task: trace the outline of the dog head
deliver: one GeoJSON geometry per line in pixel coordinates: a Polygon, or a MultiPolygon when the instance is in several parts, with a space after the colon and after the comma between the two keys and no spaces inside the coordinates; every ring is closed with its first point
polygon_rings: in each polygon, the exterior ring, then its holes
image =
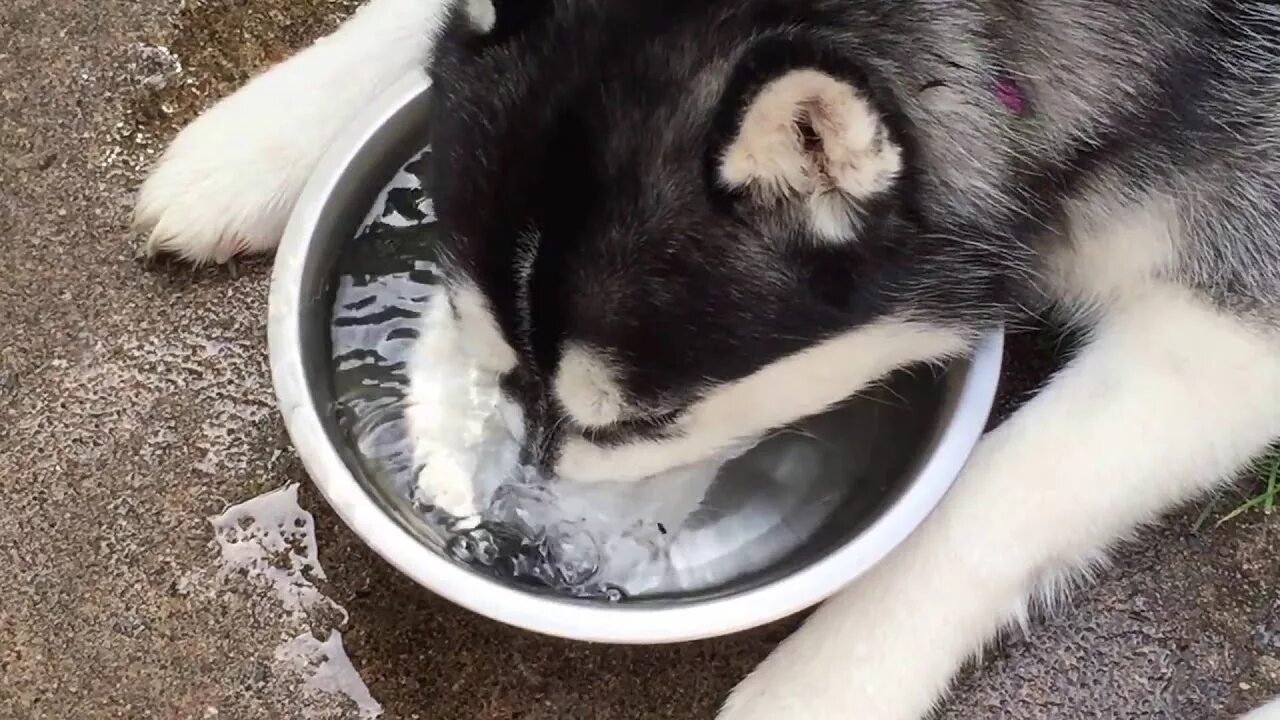
{"type": "Polygon", "coordinates": [[[815,4],[682,2],[622,3],[558,0],[466,1],[456,9],[434,56],[431,134],[435,161],[428,181],[447,240],[446,265],[454,314],[470,353],[500,379],[513,423],[522,432],[529,459],[564,477],[582,480],[631,480],[714,456],[838,403],[897,367],[963,352],[974,328],[948,321],[935,286],[947,273],[913,196],[911,133],[888,88],[832,38],[841,18],[825,16],[815,4]]]}

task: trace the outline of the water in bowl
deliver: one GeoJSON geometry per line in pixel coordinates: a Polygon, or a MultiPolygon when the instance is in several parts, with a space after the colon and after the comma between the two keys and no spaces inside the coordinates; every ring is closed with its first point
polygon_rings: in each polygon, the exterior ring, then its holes
{"type": "Polygon", "coordinates": [[[902,468],[904,454],[881,451],[923,431],[920,408],[935,402],[934,383],[904,382],[882,387],[837,409],[776,433],[733,460],[681,469],[639,482],[581,484],[543,477],[518,463],[518,448],[498,414],[495,380],[469,366],[455,346],[435,257],[434,214],[429,191],[422,179],[431,152],[425,151],[409,161],[377,198],[368,216],[339,259],[331,334],[338,420],[367,476],[386,492],[412,503],[414,520],[443,553],[484,573],[562,594],[610,601],[706,591],[767,567],[815,539],[836,512],[872,516],[873,505],[891,500],[886,491],[902,468]]]}

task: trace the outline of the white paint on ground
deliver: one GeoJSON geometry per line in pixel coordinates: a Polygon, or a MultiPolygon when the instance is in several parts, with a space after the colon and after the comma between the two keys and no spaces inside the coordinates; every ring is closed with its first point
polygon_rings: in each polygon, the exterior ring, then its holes
{"type": "MultiPolygon", "coordinates": [[[[277,662],[304,676],[304,690],[313,694],[336,694],[345,696],[355,703],[358,715],[362,719],[378,718],[383,712],[383,708],[372,696],[348,657],[343,646],[341,632],[332,629],[327,640],[320,641],[308,631],[288,640],[276,649],[275,658],[277,662]]],[[[304,717],[318,718],[324,715],[313,709],[304,710],[304,717]]]]}

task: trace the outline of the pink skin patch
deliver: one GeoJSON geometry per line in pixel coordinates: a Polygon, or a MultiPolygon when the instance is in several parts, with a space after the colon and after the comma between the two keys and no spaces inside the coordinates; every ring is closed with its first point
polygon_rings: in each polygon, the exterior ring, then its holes
{"type": "Polygon", "coordinates": [[[1007,79],[1002,79],[995,82],[994,92],[997,98],[1010,112],[1020,116],[1026,112],[1026,99],[1020,87],[1012,81],[1007,79]]]}

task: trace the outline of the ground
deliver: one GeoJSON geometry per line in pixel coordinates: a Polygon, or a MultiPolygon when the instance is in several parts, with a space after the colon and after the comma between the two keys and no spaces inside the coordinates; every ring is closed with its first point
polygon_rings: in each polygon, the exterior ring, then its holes
{"type": "MultiPolygon", "coordinates": [[[[296,678],[280,671],[272,652],[288,633],[277,603],[241,580],[216,578],[209,516],[271,488],[302,482],[302,504],[316,515],[326,593],[350,613],[343,628],[346,651],[388,717],[433,720],[709,718],[726,691],[794,625],[794,620],[731,638],[658,648],[592,646],[537,637],[472,616],[410,583],[366,549],[311,491],[274,410],[265,354],[266,262],[227,270],[145,269],[136,261],[126,222],[141,168],[182,121],[252,71],[328,28],[349,9],[347,0],[4,0],[0,10],[0,521],[0,718],[243,718],[340,717],[353,711],[336,696],[302,697],[296,678]]],[[[1228,718],[1280,690],[1280,553],[1274,553],[1280,525],[1256,513],[1193,534],[1195,507],[1138,536],[1063,606],[1004,644],[960,682],[945,718],[1228,718]]],[[[1035,342],[1022,341],[1011,354],[1014,389],[1035,375],[1035,342]]]]}

